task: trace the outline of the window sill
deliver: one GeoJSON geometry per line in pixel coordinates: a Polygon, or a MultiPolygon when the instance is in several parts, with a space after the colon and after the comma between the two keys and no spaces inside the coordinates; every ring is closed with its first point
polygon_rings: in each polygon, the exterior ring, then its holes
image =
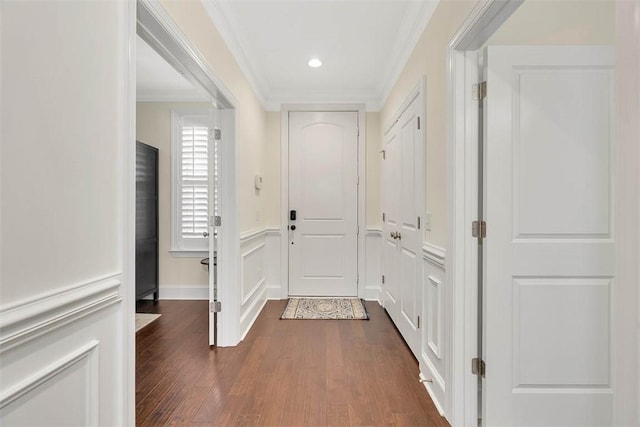
{"type": "Polygon", "coordinates": [[[209,257],[209,251],[193,250],[181,250],[172,249],[168,251],[173,257],[178,258],[198,258],[209,257]]]}

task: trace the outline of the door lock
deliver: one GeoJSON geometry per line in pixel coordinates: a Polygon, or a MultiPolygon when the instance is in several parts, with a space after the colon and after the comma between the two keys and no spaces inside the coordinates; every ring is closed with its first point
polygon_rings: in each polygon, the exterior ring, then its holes
{"type": "Polygon", "coordinates": [[[296,230],[296,226],[295,225],[291,225],[290,228],[293,232],[294,231],[296,230]]]}

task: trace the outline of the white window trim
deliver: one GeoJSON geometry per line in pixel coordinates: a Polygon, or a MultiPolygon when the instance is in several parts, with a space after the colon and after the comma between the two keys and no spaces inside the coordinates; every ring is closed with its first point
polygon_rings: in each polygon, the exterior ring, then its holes
{"type": "MultiPolygon", "coordinates": [[[[182,247],[179,234],[179,191],[178,186],[180,167],[179,169],[180,158],[181,128],[182,116],[208,116],[208,110],[201,108],[176,108],[171,110],[171,175],[170,179],[171,195],[171,231],[171,242],[169,251],[174,257],[181,258],[199,258],[208,256],[208,243],[202,248],[186,248],[182,247]]],[[[209,183],[209,192],[211,195],[212,191],[209,183]]]]}

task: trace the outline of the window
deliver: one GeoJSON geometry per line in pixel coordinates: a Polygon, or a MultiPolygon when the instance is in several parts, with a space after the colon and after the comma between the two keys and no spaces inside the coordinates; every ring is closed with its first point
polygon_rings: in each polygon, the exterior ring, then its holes
{"type": "Polygon", "coordinates": [[[195,252],[193,256],[200,256],[200,252],[208,251],[208,227],[210,190],[209,149],[209,116],[207,110],[197,111],[189,111],[173,110],[172,115],[172,238],[171,251],[175,253],[184,252],[195,252]]]}

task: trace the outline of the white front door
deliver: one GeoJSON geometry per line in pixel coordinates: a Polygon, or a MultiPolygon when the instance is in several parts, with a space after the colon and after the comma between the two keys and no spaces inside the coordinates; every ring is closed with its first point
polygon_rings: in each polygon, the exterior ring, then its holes
{"type": "Polygon", "coordinates": [[[289,119],[289,294],[300,296],[357,296],[357,236],[358,230],[357,215],[358,159],[357,154],[358,132],[358,112],[289,112],[289,119]]]}
{"type": "Polygon", "coordinates": [[[483,426],[603,426],[612,424],[611,342],[616,337],[611,335],[612,294],[615,290],[614,261],[613,163],[615,146],[613,136],[614,118],[614,53],[606,47],[489,47],[487,55],[486,142],[486,205],[487,238],[483,241],[486,249],[484,357],[486,368],[483,426]]]}
{"type": "Polygon", "coordinates": [[[383,210],[384,214],[383,231],[382,267],[384,276],[383,291],[383,304],[398,329],[418,360],[419,358],[420,337],[418,330],[418,318],[421,313],[422,235],[418,223],[423,207],[422,188],[419,184],[424,181],[422,167],[424,153],[422,132],[420,128],[421,96],[416,96],[389,131],[385,134],[383,142],[384,155],[383,166],[383,210]]]}

